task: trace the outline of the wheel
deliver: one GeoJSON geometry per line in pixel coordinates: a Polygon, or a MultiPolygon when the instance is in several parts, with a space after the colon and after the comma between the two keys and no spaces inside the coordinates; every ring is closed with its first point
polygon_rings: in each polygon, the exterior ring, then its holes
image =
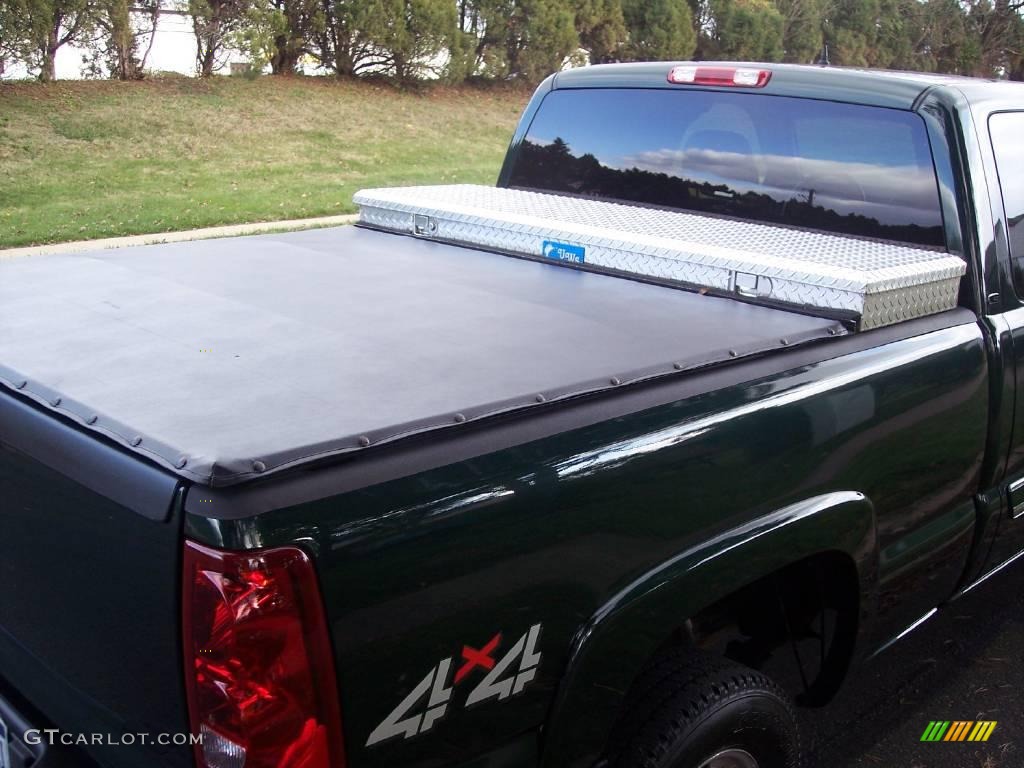
{"type": "Polygon", "coordinates": [[[796,716],[788,697],[773,681],[759,672],[727,661],[711,658],[692,650],[679,650],[652,665],[635,684],[628,698],[627,713],[613,735],[608,764],[614,768],[799,768],[801,760],[796,716]]]}

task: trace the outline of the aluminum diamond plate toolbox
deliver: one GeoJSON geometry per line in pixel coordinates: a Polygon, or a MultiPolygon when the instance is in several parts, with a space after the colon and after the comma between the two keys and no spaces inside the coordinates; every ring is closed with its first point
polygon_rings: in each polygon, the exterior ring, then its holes
{"type": "Polygon", "coordinates": [[[874,328],[955,308],[966,263],[958,257],[941,251],[865,239],[568,196],[477,185],[446,185],[362,190],[354,196],[362,225],[538,258],[666,280],[857,319],[860,330],[874,328]]]}

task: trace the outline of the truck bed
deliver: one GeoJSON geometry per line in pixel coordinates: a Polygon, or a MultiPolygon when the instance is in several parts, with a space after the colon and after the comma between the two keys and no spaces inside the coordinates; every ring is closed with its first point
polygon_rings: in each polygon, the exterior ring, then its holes
{"type": "Polygon", "coordinates": [[[359,451],[426,431],[461,427],[477,420],[654,379],[846,333],[832,320],[611,276],[583,272],[407,236],[351,227],[15,260],[0,264],[0,385],[195,482],[221,487],[337,454],[359,451]]]}

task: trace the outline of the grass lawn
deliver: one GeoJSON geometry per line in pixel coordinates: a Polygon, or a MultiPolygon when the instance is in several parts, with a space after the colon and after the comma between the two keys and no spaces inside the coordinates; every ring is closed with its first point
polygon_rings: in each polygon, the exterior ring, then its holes
{"type": "Polygon", "coordinates": [[[351,197],[360,188],[389,185],[437,183],[494,183],[509,139],[529,93],[521,90],[431,89],[411,93],[380,85],[315,78],[217,78],[207,81],[181,78],[132,83],[102,81],[0,84],[0,248],[14,246],[353,212],[351,197]]]}

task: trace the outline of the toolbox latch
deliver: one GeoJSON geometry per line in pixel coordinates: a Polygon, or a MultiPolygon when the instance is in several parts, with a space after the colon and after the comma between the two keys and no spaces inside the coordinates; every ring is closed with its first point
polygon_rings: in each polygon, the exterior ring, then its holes
{"type": "Polygon", "coordinates": [[[432,236],[437,233],[438,227],[436,219],[430,216],[417,213],[414,217],[414,234],[424,236],[432,236]]]}
{"type": "Polygon", "coordinates": [[[763,298],[770,297],[772,293],[772,280],[766,276],[736,271],[732,273],[733,291],[739,295],[750,298],[763,298]]]}

